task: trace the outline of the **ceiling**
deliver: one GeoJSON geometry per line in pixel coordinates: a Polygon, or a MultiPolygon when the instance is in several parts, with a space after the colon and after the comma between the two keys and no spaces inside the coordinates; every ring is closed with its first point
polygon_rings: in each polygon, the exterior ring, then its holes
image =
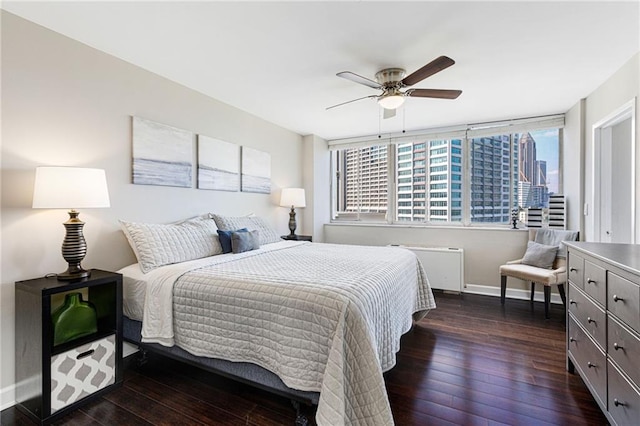
{"type": "Polygon", "coordinates": [[[382,2],[376,1],[270,2],[3,2],[1,8],[302,135],[312,134],[331,139],[563,113],[593,91],[640,50],[640,13],[638,1],[566,2],[382,2]],[[457,64],[416,84],[415,88],[460,89],[464,93],[456,100],[408,98],[395,118],[383,120],[376,100],[366,99],[326,111],[329,106],[379,92],[336,76],[337,72],[348,70],[372,79],[381,68],[400,67],[411,73],[442,54],[454,59],[457,64]]]}

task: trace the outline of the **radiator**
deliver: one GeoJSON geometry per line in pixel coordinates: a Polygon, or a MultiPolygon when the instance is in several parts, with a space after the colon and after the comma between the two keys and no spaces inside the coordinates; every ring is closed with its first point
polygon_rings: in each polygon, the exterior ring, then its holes
{"type": "Polygon", "coordinates": [[[464,253],[463,249],[457,248],[436,248],[412,246],[402,246],[405,248],[413,251],[421,262],[425,270],[432,289],[437,289],[456,292],[462,292],[464,287],[464,253]]]}

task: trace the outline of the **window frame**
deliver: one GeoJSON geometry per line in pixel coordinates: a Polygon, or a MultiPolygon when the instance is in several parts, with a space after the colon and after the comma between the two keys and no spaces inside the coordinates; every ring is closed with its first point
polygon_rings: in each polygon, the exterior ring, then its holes
{"type": "MultiPolygon", "coordinates": [[[[337,187],[339,180],[335,173],[335,162],[332,154],[330,165],[332,174],[330,207],[331,211],[331,223],[345,223],[384,224],[396,226],[487,227],[505,228],[510,226],[510,221],[502,222],[473,222],[471,217],[472,203],[472,157],[470,151],[473,139],[492,136],[509,135],[509,169],[505,171],[503,166],[501,179],[506,179],[504,173],[509,173],[509,211],[518,205],[517,183],[514,165],[514,154],[518,148],[514,140],[514,134],[547,129],[558,129],[558,168],[562,171],[562,158],[564,115],[551,116],[481,124],[467,127],[461,136],[459,128],[449,128],[448,132],[428,131],[424,133],[386,139],[387,143],[381,143],[380,137],[375,140],[360,138],[347,140],[329,141],[329,148],[333,151],[369,146],[387,146],[387,208],[385,220],[370,220],[371,214],[358,212],[354,219],[338,219],[337,214],[337,187]],[[439,166],[431,163],[431,149],[438,149],[438,144],[431,145],[431,142],[442,140],[452,141],[457,139],[461,140],[460,146],[455,148],[461,149],[461,163],[456,162],[455,166],[461,166],[461,181],[454,181],[462,186],[461,206],[454,207],[461,210],[461,221],[452,222],[450,213],[446,221],[428,220],[431,208],[428,195],[430,185],[440,183],[429,179],[431,167],[439,166]],[[425,171],[425,182],[418,183],[425,186],[425,198],[418,201],[424,203],[424,220],[401,221],[397,217],[399,200],[407,200],[398,197],[397,191],[399,175],[396,158],[411,152],[412,158],[407,160],[413,169],[416,160],[413,155],[416,143],[423,143],[425,153],[423,158],[425,171]],[[408,143],[412,144],[410,149],[397,147],[408,143]],[[514,127],[513,122],[521,124],[514,127]],[[404,149],[400,154],[398,149],[404,149]]],[[[448,211],[454,208],[452,197],[448,197],[448,211]]],[[[558,194],[563,192],[562,179],[558,181],[558,194]]],[[[448,153],[449,165],[454,166],[451,153],[448,153]]],[[[453,172],[449,168],[448,175],[453,172]]],[[[454,191],[452,186],[448,192],[454,191]]],[[[413,196],[410,201],[415,201],[413,196]]]]}

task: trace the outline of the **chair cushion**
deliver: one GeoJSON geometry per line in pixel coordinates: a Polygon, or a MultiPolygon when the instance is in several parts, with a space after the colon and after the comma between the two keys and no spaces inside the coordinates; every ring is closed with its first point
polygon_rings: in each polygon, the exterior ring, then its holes
{"type": "Polygon", "coordinates": [[[544,269],[529,265],[521,264],[509,264],[500,266],[500,274],[504,276],[508,276],[546,285],[551,285],[566,283],[566,268],[564,267],[557,269],[544,269]]]}
{"type": "Polygon", "coordinates": [[[523,264],[534,266],[541,268],[550,269],[552,266],[557,254],[558,247],[554,245],[545,245],[532,241],[528,241],[527,248],[521,262],[523,264]]]}

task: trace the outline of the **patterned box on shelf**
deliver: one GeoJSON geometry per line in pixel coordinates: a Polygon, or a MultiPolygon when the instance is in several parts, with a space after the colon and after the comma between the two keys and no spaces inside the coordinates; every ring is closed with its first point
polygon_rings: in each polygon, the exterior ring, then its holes
{"type": "Polygon", "coordinates": [[[51,412],[53,413],[89,395],[114,383],[115,379],[115,354],[116,350],[115,335],[111,335],[102,339],[80,346],[51,358],[51,412]]]}

